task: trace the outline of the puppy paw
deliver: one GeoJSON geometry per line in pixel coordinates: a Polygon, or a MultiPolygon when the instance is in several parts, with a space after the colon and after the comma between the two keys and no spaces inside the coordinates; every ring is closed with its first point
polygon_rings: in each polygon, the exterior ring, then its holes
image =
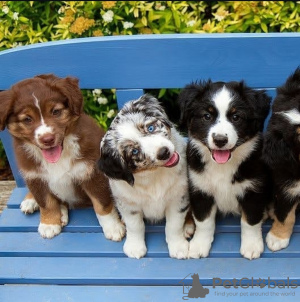
{"type": "Polygon", "coordinates": [[[188,258],[189,250],[189,242],[183,238],[182,239],[170,241],[168,244],[169,253],[170,257],[180,259],[186,259],[188,258]]]}
{"type": "Polygon", "coordinates": [[[272,251],[277,251],[286,248],[289,244],[290,238],[282,239],[276,236],[271,232],[269,232],[266,237],[266,241],[268,248],[272,251]]]}
{"type": "Polygon", "coordinates": [[[26,214],[31,214],[36,211],[39,210],[39,206],[35,200],[34,198],[25,199],[21,202],[20,207],[21,211],[26,214]]]}
{"type": "Polygon", "coordinates": [[[120,222],[119,222],[112,225],[109,227],[103,227],[103,232],[106,238],[113,241],[121,241],[125,235],[126,230],[124,224],[123,224],[120,222]]]}
{"type": "Polygon", "coordinates": [[[68,208],[66,206],[62,205],[61,206],[61,226],[63,227],[67,225],[69,220],[68,213],[68,208]]]}
{"type": "Polygon", "coordinates": [[[43,238],[47,238],[48,239],[52,238],[57,235],[61,233],[61,229],[62,229],[61,225],[57,225],[47,224],[40,223],[38,229],[38,231],[43,238]]]}
{"type": "Polygon", "coordinates": [[[262,238],[252,237],[254,238],[250,238],[244,239],[243,238],[240,250],[241,255],[246,258],[250,260],[254,259],[259,258],[261,254],[264,250],[264,244],[262,238]]]}
{"type": "Polygon", "coordinates": [[[124,225],[120,220],[116,212],[112,210],[112,213],[106,215],[102,215],[96,214],[100,225],[102,226],[103,232],[106,238],[110,240],[117,241],[121,241],[122,239],[125,235],[126,230],[124,225]]]}
{"type": "Polygon", "coordinates": [[[190,241],[189,250],[189,258],[204,258],[208,256],[211,248],[211,244],[212,240],[197,240],[193,239],[190,241]]]}
{"type": "Polygon", "coordinates": [[[186,239],[189,239],[194,235],[195,231],[195,227],[194,223],[186,223],[184,226],[183,233],[184,231],[184,235],[186,239]]]}
{"type": "Polygon", "coordinates": [[[140,258],[144,257],[147,251],[147,249],[144,241],[130,240],[126,240],[124,245],[123,248],[124,253],[129,257],[132,258],[140,259],[140,258]]]}

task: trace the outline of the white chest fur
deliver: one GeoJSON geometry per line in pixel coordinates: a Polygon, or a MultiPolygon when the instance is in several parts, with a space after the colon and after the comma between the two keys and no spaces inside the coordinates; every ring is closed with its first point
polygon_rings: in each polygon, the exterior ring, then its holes
{"type": "Polygon", "coordinates": [[[38,178],[44,180],[48,185],[53,194],[54,194],[63,201],[67,202],[71,205],[74,203],[79,201],[75,193],[74,184],[75,182],[79,182],[88,176],[90,170],[85,162],[81,161],[77,161],[80,157],[80,149],[77,136],[70,135],[64,139],[64,148],[61,157],[57,163],[48,163],[43,158],[40,150],[36,147],[32,145],[26,145],[24,148],[27,153],[41,163],[39,170],[27,172],[21,171],[25,179],[29,179],[38,178]]]}
{"type": "Polygon", "coordinates": [[[240,213],[239,204],[237,198],[242,198],[248,188],[254,190],[257,184],[256,180],[247,179],[241,182],[236,182],[232,183],[233,177],[240,165],[252,152],[256,145],[257,138],[256,137],[237,148],[233,153],[231,160],[224,164],[219,164],[212,160],[210,153],[206,147],[197,142],[193,141],[193,143],[197,149],[201,151],[205,165],[204,170],[200,173],[190,169],[189,176],[193,187],[214,197],[216,203],[219,210],[224,213],[233,213],[238,214],[240,213]]]}
{"type": "Polygon", "coordinates": [[[124,181],[114,180],[110,180],[112,191],[118,203],[118,206],[125,207],[131,211],[142,211],[145,218],[155,221],[162,220],[165,216],[165,211],[169,203],[180,204],[180,200],[187,191],[186,173],[185,164],[178,164],[178,166],[171,168],[162,167],[155,170],[142,172],[135,174],[135,183],[133,188],[124,181]]]}

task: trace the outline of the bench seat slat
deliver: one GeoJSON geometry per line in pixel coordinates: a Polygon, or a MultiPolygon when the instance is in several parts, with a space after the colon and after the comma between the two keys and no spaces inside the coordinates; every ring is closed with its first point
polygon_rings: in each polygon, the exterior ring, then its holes
{"type": "MultiPolygon", "coordinates": [[[[0,257],[93,257],[126,257],[123,251],[123,246],[124,240],[121,242],[114,242],[106,239],[102,233],[63,233],[50,240],[44,239],[37,233],[0,233],[0,257]]],[[[212,258],[241,258],[240,251],[240,233],[217,233],[215,237],[209,257],[212,258]]],[[[146,257],[157,258],[161,257],[168,258],[169,256],[164,233],[146,233],[146,240],[148,251],[146,257]]],[[[292,258],[300,257],[300,233],[293,234],[290,245],[286,248],[276,253],[271,252],[265,245],[265,250],[261,257],[266,258],[285,258],[283,257],[292,258]]]]}
{"type": "MultiPolygon", "coordinates": [[[[40,218],[39,212],[34,212],[36,213],[26,215],[19,209],[7,209],[1,214],[0,225],[0,232],[36,232],[37,230],[40,218]]],[[[102,229],[99,224],[93,209],[91,208],[84,209],[69,210],[69,224],[63,228],[63,232],[102,232],[102,229]]],[[[217,219],[216,232],[240,232],[240,217],[229,216],[228,217],[217,219]]],[[[146,232],[164,232],[164,223],[157,224],[147,224],[146,232]]],[[[264,233],[270,229],[271,221],[267,220],[263,226],[264,233]]],[[[300,217],[299,217],[294,228],[295,232],[300,232],[300,217]]]]}
{"type": "MultiPolygon", "coordinates": [[[[38,212],[26,215],[19,209],[14,209],[8,208],[1,214],[0,225],[0,232],[36,232],[39,224],[40,217],[38,212]]],[[[63,232],[102,232],[102,229],[99,224],[93,209],[91,208],[84,209],[69,210],[69,224],[63,228],[63,232]]],[[[216,232],[240,232],[240,217],[229,216],[227,217],[220,217],[217,219],[216,232]]],[[[163,222],[156,224],[147,224],[146,229],[147,232],[164,232],[165,226],[163,222]]],[[[294,233],[300,233],[300,217],[298,214],[294,228],[294,233]]],[[[270,228],[272,221],[268,220],[264,222],[262,228],[263,232],[267,232],[270,228]]]]}
{"type": "Polygon", "coordinates": [[[103,258],[73,257],[57,257],[53,258],[45,257],[4,257],[0,259],[0,284],[34,284],[91,285],[177,285],[184,278],[191,273],[198,273],[200,281],[202,285],[212,285],[213,278],[219,278],[225,280],[239,279],[252,277],[256,279],[269,277],[273,280],[287,280],[287,276],[291,280],[297,280],[300,286],[300,259],[278,258],[262,258],[251,261],[240,258],[214,258],[192,259],[180,261],[176,259],[166,258],[146,258],[138,259],[107,257],[103,258]]]}
{"type": "MultiPolygon", "coordinates": [[[[183,293],[183,286],[140,286],[136,287],[128,286],[68,286],[32,285],[28,286],[24,285],[16,285],[10,286],[0,287],[0,302],[24,302],[24,297],[30,297],[30,302],[58,302],[67,301],[78,302],[87,301],[87,293],[89,302],[110,301],[118,301],[127,302],[137,301],[141,302],[158,301],[169,301],[176,302],[183,301],[182,297],[187,295],[183,293]]],[[[289,302],[299,302],[300,288],[294,289],[270,289],[266,287],[262,288],[234,288],[224,290],[224,287],[216,287],[208,286],[209,292],[205,297],[205,301],[216,302],[220,302],[220,298],[225,298],[229,301],[236,302],[244,301],[249,302],[257,301],[258,297],[262,297],[265,299],[269,299],[273,302],[283,302],[285,297],[289,302]],[[225,297],[229,293],[233,294],[229,297],[225,297]],[[219,294],[225,291],[225,296],[219,294]],[[271,296],[271,293],[277,294],[271,296]]]]}

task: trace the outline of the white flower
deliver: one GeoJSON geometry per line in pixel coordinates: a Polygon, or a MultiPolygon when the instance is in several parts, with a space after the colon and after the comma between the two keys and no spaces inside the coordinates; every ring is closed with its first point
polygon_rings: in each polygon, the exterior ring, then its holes
{"type": "Polygon", "coordinates": [[[134,25],[134,23],[125,21],[123,24],[124,29],[128,29],[133,27],[134,25]]]}
{"type": "Polygon", "coordinates": [[[23,46],[22,42],[17,43],[19,42],[15,42],[10,46],[13,48],[23,46]]]}
{"type": "Polygon", "coordinates": [[[20,18],[18,17],[19,13],[18,12],[14,12],[13,14],[13,18],[12,16],[13,20],[17,20],[20,18]]]}
{"type": "Polygon", "coordinates": [[[112,118],[113,114],[114,116],[114,111],[112,108],[107,114],[108,119],[109,118],[112,118]]]}
{"type": "Polygon", "coordinates": [[[9,10],[9,7],[7,6],[3,6],[2,11],[3,13],[8,14],[9,10]]]}
{"type": "Polygon", "coordinates": [[[113,21],[113,17],[114,15],[113,11],[109,10],[105,13],[104,13],[102,17],[105,22],[109,23],[113,21]]]}
{"type": "Polygon", "coordinates": [[[195,20],[191,20],[187,22],[187,26],[189,27],[193,27],[196,23],[196,21],[195,20]]]}
{"type": "Polygon", "coordinates": [[[162,3],[158,3],[155,5],[155,9],[158,10],[162,11],[165,10],[166,7],[163,5],[160,4],[162,3]]]}
{"type": "Polygon", "coordinates": [[[58,13],[59,14],[61,14],[65,12],[65,7],[63,6],[59,8],[58,13]]]}
{"type": "Polygon", "coordinates": [[[94,96],[97,95],[101,95],[102,91],[101,89],[94,89],[92,92],[92,93],[94,96]]]}
{"type": "Polygon", "coordinates": [[[104,105],[108,103],[108,99],[105,97],[99,97],[97,100],[99,104],[100,104],[104,105]]]}

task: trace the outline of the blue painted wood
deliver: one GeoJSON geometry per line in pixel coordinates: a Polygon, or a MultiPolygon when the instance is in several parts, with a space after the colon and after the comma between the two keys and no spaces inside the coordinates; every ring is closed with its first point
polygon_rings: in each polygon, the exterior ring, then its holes
{"type": "Polygon", "coordinates": [[[130,101],[131,100],[138,99],[144,92],[144,90],[142,89],[117,89],[116,92],[117,98],[118,108],[122,108],[126,102],[130,101]]]}
{"type": "MultiPolygon", "coordinates": [[[[39,222],[39,212],[31,214],[25,215],[18,209],[7,209],[1,214],[0,225],[0,232],[20,232],[24,231],[29,232],[36,232],[39,222]]],[[[63,228],[63,231],[68,232],[102,232],[102,230],[98,223],[96,216],[92,208],[85,209],[69,210],[69,224],[63,228]]],[[[229,216],[228,217],[218,218],[216,226],[216,232],[240,232],[240,217],[229,216]]],[[[159,223],[157,224],[147,224],[146,229],[147,232],[164,232],[164,223],[159,223]]],[[[267,220],[263,226],[263,232],[266,232],[270,229],[271,221],[267,220]]],[[[294,228],[294,232],[300,232],[300,217],[298,217],[294,228]]]]}
{"type": "MultiPolygon", "coordinates": [[[[250,261],[242,258],[239,253],[240,239],[240,224],[238,218],[228,217],[218,221],[215,238],[210,257],[206,259],[188,260],[169,259],[164,233],[164,224],[146,226],[146,237],[148,252],[145,258],[140,260],[128,259],[122,252],[123,241],[118,243],[105,240],[95,215],[93,209],[74,210],[70,211],[70,222],[60,235],[50,240],[43,239],[37,232],[39,213],[27,216],[20,212],[19,206],[27,191],[20,179],[12,152],[10,137],[4,131],[0,136],[4,141],[18,186],[13,192],[6,209],[0,217],[0,284],[42,284],[43,286],[24,287],[20,286],[0,286],[0,301],[17,301],[26,297],[32,297],[31,301],[48,301],[77,300],[100,301],[175,301],[182,300],[182,287],[178,284],[184,277],[198,272],[202,285],[211,285],[214,277],[232,280],[236,278],[270,278],[277,280],[296,279],[300,286],[299,266],[300,256],[300,218],[297,219],[290,245],[287,249],[272,254],[266,247],[261,259],[250,261]],[[59,284],[71,284],[79,286],[54,286],[59,284]],[[83,289],[83,285],[101,285],[99,286],[84,286],[88,293],[83,289]]],[[[271,96],[275,96],[275,87],[283,84],[286,78],[299,64],[300,33],[285,33],[283,34],[224,34],[202,35],[188,34],[87,38],[37,44],[0,52],[0,90],[7,89],[17,81],[43,73],[54,73],[60,76],[72,75],[79,77],[81,88],[117,88],[118,108],[122,107],[126,101],[138,98],[145,89],[170,88],[180,88],[193,80],[210,78],[224,81],[244,79],[249,86],[266,89],[271,96]]],[[[216,289],[210,288],[210,295],[204,298],[208,301],[220,301],[222,297],[216,293],[216,289]]],[[[264,237],[270,226],[270,220],[263,225],[264,237]]],[[[284,296],[273,296],[269,298],[275,301],[284,300],[284,296]]],[[[234,301],[241,298],[234,296],[226,299],[234,301]]],[[[253,297],[247,296],[242,300],[253,301],[253,297]]],[[[265,288],[258,290],[265,293],[272,292],[265,288]]],[[[259,296],[255,300],[263,301],[265,297],[259,296]]],[[[189,276],[186,284],[190,285],[192,280],[189,276]]],[[[242,288],[235,290],[240,294],[244,292],[242,288]]],[[[287,300],[292,301],[295,296],[288,296],[287,300]]],[[[219,293],[225,289],[218,287],[219,293]]],[[[296,290],[299,299],[300,292],[296,290]]]]}
{"type": "Polygon", "coordinates": [[[22,177],[17,166],[17,165],[13,148],[12,138],[11,137],[6,128],[5,131],[0,132],[0,138],[2,142],[6,152],[7,157],[9,161],[10,166],[13,173],[14,178],[18,187],[25,187],[25,182],[22,177]]]}
{"type": "Polygon", "coordinates": [[[14,189],[13,188],[12,194],[11,194],[7,203],[7,207],[10,208],[15,209],[19,209],[20,207],[20,205],[23,200],[28,192],[28,188],[26,187],[18,187],[14,189]]]}
{"type": "MultiPolygon", "coordinates": [[[[228,258],[225,262],[224,258],[209,258],[180,260],[169,258],[145,258],[139,259],[107,257],[79,257],[4,257],[0,259],[0,284],[49,284],[72,285],[111,285],[115,286],[122,285],[159,285],[164,286],[168,285],[177,286],[182,279],[192,273],[198,273],[200,281],[202,285],[213,285],[213,278],[219,278],[222,280],[230,280],[248,278],[254,278],[255,282],[260,278],[269,278],[276,281],[281,280],[296,280],[298,285],[300,285],[300,273],[299,269],[300,262],[300,258],[262,258],[251,261],[243,258],[228,258]]],[[[241,284],[247,284],[245,279],[241,284]]],[[[186,283],[191,284],[191,279],[186,283]]]]}
{"type": "MultiPolygon", "coordinates": [[[[72,233],[64,232],[50,240],[43,239],[38,233],[26,233],[0,233],[0,257],[93,257],[126,257],[123,251],[124,240],[121,242],[114,242],[106,239],[102,233],[72,233]]],[[[239,251],[240,247],[240,233],[216,233],[215,237],[209,257],[212,258],[242,258],[239,251]]],[[[169,256],[164,232],[156,232],[146,233],[146,242],[148,250],[146,258],[168,258],[169,256]]],[[[300,234],[296,233],[292,236],[290,245],[287,248],[276,253],[271,252],[266,246],[262,258],[300,258],[300,234]]]]}
{"type": "MultiPolygon", "coordinates": [[[[183,294],[183,290],[182,286],[140,286],[136,287],[130,286],[82,286],[78,287],[74,286],[51,286],[31,285],[29,286],[15,285],[13,286],[6,286],[0,289],[0,302],[24,302],[24,297],[30,297],[30,302],[60,302],[65,301],[80,302],[84,301],[93,302],[105,301],[114,302],[130,302],[135,301],[142,302],[157,301],[170,302],[183,301],[183,297],[188,294],[183,294]]],[[[222,301],[239,302],[243,301],[248,302],[258,301],[259,297],[263,301],[281,302],[285,301],[292,302],[298,302],[300,294],[299,288],[295,289],[279,288],[274,289],[253,287],[249,288],[233,288],[227,289],[223,287],[216,287],[208,286],[209,292],[203,300],[210,302],[218,302],[222,301]]],[[[202,301],[201,298],[191,300],[202,301]]],[[[187,287],[184,292],[188,292],[187,287]]]]}
{"type": "Polygon", "coordinates": [[[214,80],[234,80],[245,79],[250,86],[261,88],[270,88],[275,87],[283,83],[288,75],[299,65],[300,33],[289,33],[247,34],[205,34],[147,35],[83,38],[70,40],[41,43],[0,52],[0,59],[1,72],[0,79],[0,89],[6,89],[19,80],[43,73],[55,73],[60,76],[72,75],[80,78],[81,88],[119,88],[123,89],[144,88],[178,88],[193,80],[210,77],[214,80]]]}

